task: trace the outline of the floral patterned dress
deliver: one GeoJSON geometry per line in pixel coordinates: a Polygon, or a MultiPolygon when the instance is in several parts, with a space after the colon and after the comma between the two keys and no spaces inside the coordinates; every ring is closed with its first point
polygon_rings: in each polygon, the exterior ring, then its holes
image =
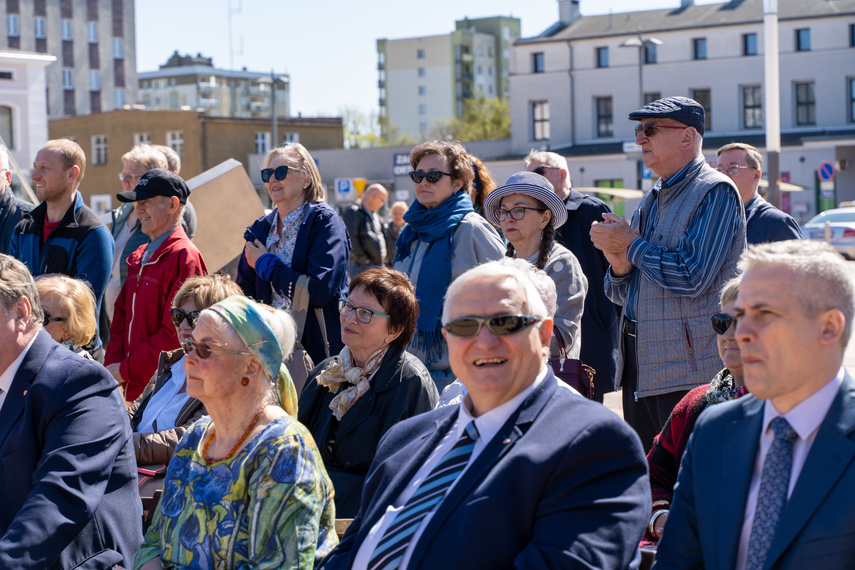
{"type": "Polygon", "coordinates": [[[296,419],[286,416],[274,420],[235,456],[227,460],[208,463],[202,458],[201,449],[211,418],[205,417],[196,422],[179,442],[168,468],[163,495],[145,539],[134,560],[134,569],[159,556],[164,568],[311,568],[339,542],[334,527],[335,516],[332,486],[311,435],[296,419]]]}

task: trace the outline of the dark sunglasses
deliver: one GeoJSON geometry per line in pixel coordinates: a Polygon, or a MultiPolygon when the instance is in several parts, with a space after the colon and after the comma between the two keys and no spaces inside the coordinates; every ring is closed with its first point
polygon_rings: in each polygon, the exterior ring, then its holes
{"type": "Polygon", "coordinates": [[[538,322],[540,319],[531,316],[519,315],[499,315],[497,316],[484,318],[474,317],[464,317],[447,322],[444,327],[448,333],[458,337],[468,338],[477,336],[485,324],[491,333],[497,336],[502,336],[516,333],[538,322]]]}
{"type": "Polygon", "coordinates": [[[724,335],[730,327],[736,323],[737,319],[724,313],[719,313],[711,316],[711,321],[714,332],[718,335],[724,335]]]}
{"type": "Polygon", "coordinates": [[[44,311],[44,316],[43,327],[47,327],[50,322],[62,322],[67,320],[67,318],[61,317],[52,317],[48,312],[44,311]]]}
{"type": "Polygon", "coordinates": [[[172,308],[170,311],[172,323],[173,323],[175,327],[179,327],[186,318],[188,324],[191,328],[195,328],[199,316],[201,311],[197,310],[186,313],[179,308],[172,308]]]}
{"type": "Polygon", "coordinates": [[[182,348],[185,354],[189,356],[194,350],[200,359],[206,359],[210,357],[213,352],[228,353],[234,354],[251,355],[251,352],[228,350],[217,348],[213,348],[205,342],[195,342],[191,340],[187,340],[182,343],[182,348]]]}
{"type": "Polygon", "coordinates": [[[658,125],[651,123],[640,123],[634,127],[634,131],[636,138],[642,131],[646,137],[651,137],[655,134],[655,129],[659,128],[672,129],[683,129],[690,128],[687,126],[680,126],[658,125]]]}
{"type": "Polygon", "coordinates": [[[289,166],[283,165],[274,169],[270,168],[266,168],[261,170],[261,178],[264,183],[266,183],[270,180],[271,176],[274,176],[276,180],[281,181],[285,179],[289,170],[289,166]]]}
{"type": "Polygon", "coordinates": [[[561,170],[561,169],[557,167],[545,166],[541,166],[532,170],[532,172],[545,177],[545,173],[547,169],[556,169],[561,170]]]}
{"type": "Polygon", "coordinates": [[[451,174],[440,171],[431,171],[426,173],[422,171],[411,171],[409,174],[410,178],[416,183],[421,183],[423,179],[427,179],[428,183],[434,184],[438,182],[444,175],[451,177],[453,176],[451,174]]]}

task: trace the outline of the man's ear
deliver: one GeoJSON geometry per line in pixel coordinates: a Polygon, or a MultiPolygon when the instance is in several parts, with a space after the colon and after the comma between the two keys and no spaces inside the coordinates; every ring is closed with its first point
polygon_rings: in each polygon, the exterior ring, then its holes
{"type": "Polygon", "coordinates": [[[837,342],[842,337],[845,326],[846,318],[840,310],[834,309],[830,309],[821,314],[822,326],[820,340],[820,344],[824,346],[837,342]]]}
{"type": "Polygon", "coordinates": [[[543,320],[539,328],[540,337],[542,344],[548,351],[553,333],[553,327],[554,327],[552,318],[548,318],[543,320]]]}
{"type": "Polygon", "coordinates": [[[32,305],[27,297],[22,296],[14,303],[10,310],[14,311],[15,317],[15,330],[20,333],[23,333],[29,325],[30,318],[32,314],[32,305]]]}

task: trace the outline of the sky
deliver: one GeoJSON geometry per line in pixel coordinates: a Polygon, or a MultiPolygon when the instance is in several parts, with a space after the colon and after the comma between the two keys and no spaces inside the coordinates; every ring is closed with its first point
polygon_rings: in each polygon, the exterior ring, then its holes
{"type": "MultiPolygon", "coordinates": [[[[343,109],[357,110],[366,113],[376,109],[378,97],[376,39],[381,38],[395,39],[444,34],[454,31],[454,21],[468,17],[511,16],[521,18],[522,37],[536,36],[558,20],[557,0],[434,0],[422,3],[396,0],[136,0],[136,43],[138,72],[157,70],[175,52],[212,57],[214,67],[289,74],[291,83],[291,115],[339,117],[343,109]]],[[[680,0],[581,0],[580,11],[582,16],[642,10],[680,7],[680,0]]],[[[695,4],[709,4],[724,0],[695,0],[695,4]]]]}

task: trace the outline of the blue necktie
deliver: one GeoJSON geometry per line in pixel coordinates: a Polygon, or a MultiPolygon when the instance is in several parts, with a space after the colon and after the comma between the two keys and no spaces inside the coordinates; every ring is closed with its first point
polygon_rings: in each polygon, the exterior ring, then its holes
{"type": "Polygon", "coordinates": [[[393,570],[398,568],[412,538],[425,516],[431,512],[441,500],[459,475],[466,467],[479,435],[473,420],[466,427],[463,433],[450,451],[446,453],[397,514],[379,542],[368,565],[369,570],[393,570]]]}
{"type": "Polygon", "coordinates": [[[748,553],[746,563],[746,570],[759,570],[763,567],[768,549],[772,541],[781,514],[786,503],[793,457],[793,442],[799,437],[784,417],[778,416],[769,423],[775,434],[775,438],[765,458],[754,518],[748,546],[748,553]]]}

